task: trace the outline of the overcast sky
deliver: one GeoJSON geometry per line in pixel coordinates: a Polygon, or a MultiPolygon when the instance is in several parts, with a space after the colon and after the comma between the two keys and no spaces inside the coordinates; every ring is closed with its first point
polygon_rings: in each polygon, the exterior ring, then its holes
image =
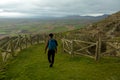
{"type": "Polygon", "coordinates": [[[1,0],[0,3],[0,17],[26,17],[43,16],[55,16],[57,17],[69,15],[87,15],[96,16],[104,14],[109,14],[114,13],[118,11],[120,11],[120,0],[1,0]]]}

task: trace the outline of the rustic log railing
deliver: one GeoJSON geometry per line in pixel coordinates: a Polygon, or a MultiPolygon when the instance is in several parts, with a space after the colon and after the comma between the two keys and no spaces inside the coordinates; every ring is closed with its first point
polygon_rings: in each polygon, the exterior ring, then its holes
{"type": "Polygon", "coordinates": [[[113,55],[111,56],[120,56],[120,42],[118,39],[117,41],[113,40],[109,41],[110,40],[103,41],[100,37],[99,38],[96,42],[91,42],[79,40],[74,40],[62,39],[63,48],[63,52],[64,51],[72,55],[77,54],[78,54],[90,57],[96,59],[94,60],[99,60],[100,57],[109,55],[109,56],[113,55]],[[104,42],[105,46],[104,44],[105,49],[106,50],[101,50],[103,49],[102,46],[103,44],[102,43],[104,42]]]}
{"type": "Polygon", "coordinates": [[[21,35],[14,37],[7,37],[0,39],[0,57],[1,57],[3,62],[7,61],[7,60],[11,55],[12,57],[16,56],[16,51],[20,51],[25,48],[29,47],[31,45],[36,44],[43,43],[45,39],[44,40],[44,35],[34,34],[36,35],[21,35]]]}

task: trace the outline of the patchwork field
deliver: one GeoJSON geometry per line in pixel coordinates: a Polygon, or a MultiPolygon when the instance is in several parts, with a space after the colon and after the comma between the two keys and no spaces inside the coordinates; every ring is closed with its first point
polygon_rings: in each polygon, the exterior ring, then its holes
{"type": "Polygon", "coordinates": [[[47,33],[54,32],[52,33],[57,32],[61,32],[77,29],[81,29],[79,28],[84,27],[85,23],[89,23],[87,22],[80,22],[80,20],[71,20],[73,21],[69,20],[47,20],[31,19],[2,19],[4,20],[0,20],[0,34],[3,35],[9,35],[24,34],[39,33],[47,33]]]}

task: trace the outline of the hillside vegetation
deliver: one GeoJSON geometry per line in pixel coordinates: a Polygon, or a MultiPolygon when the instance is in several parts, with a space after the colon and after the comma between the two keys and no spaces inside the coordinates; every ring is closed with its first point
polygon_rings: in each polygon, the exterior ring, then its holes
{"type": "Polygon", "coordinates": [[[107,18],[94,24],[89,26],[88,29],[89,30],[90,29],[95,30],[95,29],[103,32],[104,34],[105,32],[105,36],[110,37],[120,37],[119,34],[120,36],[120,11],[116,13],[107,17],[107,18]]]}
{"type": "Polygon", "coordinates": [[[94,36],[99,32],[101,32],[103,34],[103,38],[109,38],[110,39],[116,37],[120,37],[120,11],[116,13],[111,15],[104,19],[95,23],[91,24],[88,26],[87,26],[84,28],[69,32],[69,34],[84,34],[90,35],[88,36],[87,37],[94,35],[94,36]],[[91,35],[88,34],[93,34],[91,35]]]}

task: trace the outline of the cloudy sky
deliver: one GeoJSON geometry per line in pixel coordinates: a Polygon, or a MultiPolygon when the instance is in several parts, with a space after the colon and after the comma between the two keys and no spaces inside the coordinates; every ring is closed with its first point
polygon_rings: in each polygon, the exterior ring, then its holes
{"type": "Polygon", "coordinates": [[[27,17],[48,16],[55,16],[57,17],[69,15],[83,15],[83,16],[87,15],[96,16],[104,14],[110,14],[114,13],[118,11],[120,11],[120,0],[1,0],[0,3],[0,17],[27,17]]]}

